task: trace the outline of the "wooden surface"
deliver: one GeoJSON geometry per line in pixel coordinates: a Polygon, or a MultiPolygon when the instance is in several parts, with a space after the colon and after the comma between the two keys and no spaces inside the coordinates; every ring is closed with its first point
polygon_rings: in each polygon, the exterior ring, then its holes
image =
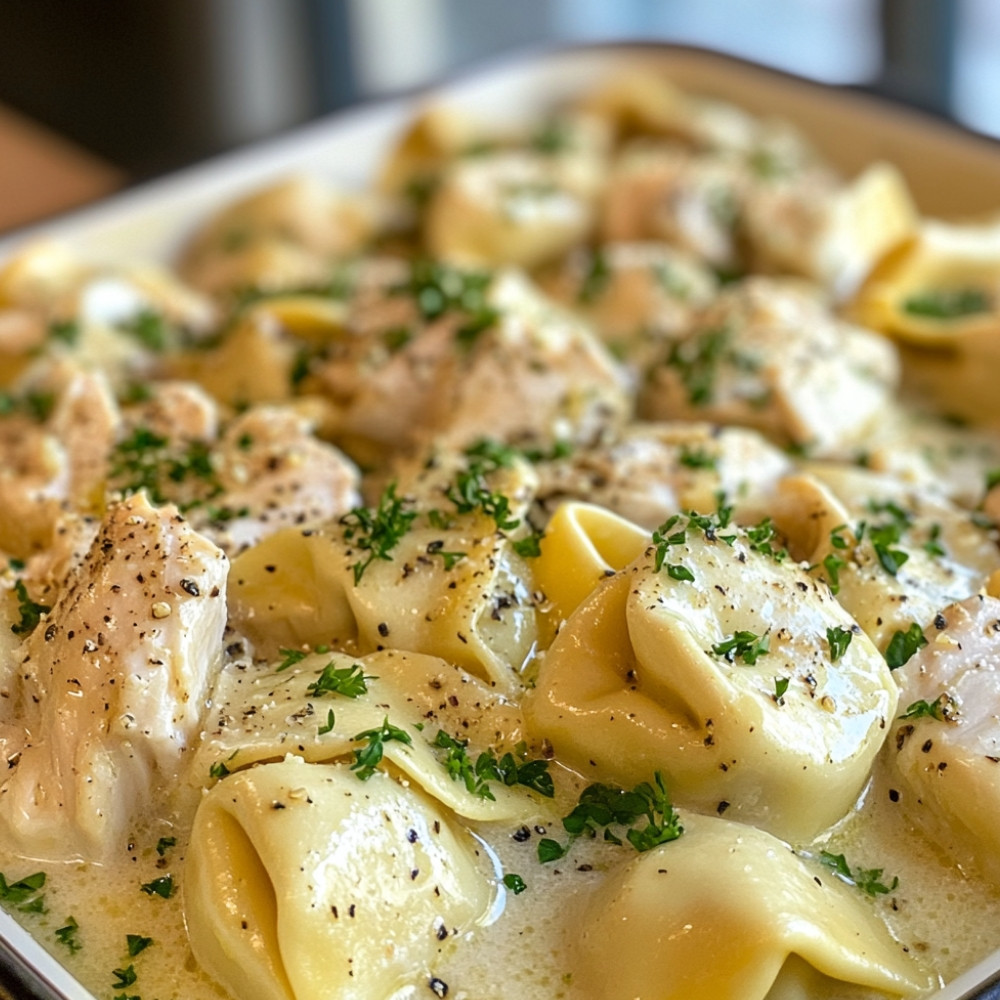
{"type": "Polygon", "coordinates": [[[115,168],[10,109],[0,105],[0,233],[83,204],[109,194],[124,184],[125,176],[115,168]]]}

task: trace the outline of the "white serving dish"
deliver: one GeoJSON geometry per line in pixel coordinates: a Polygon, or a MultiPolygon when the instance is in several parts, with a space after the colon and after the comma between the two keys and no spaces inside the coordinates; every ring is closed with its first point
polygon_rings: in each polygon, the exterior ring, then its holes
{"type": "MultiPolygon", "coordinates": [[[[395,136],[421,105],[430,100],[445,100],[492,121],[515,121],[587,89],[625,63],[643,62],[664,69],[678,85],[694,92],[726,98],[755,113],[786,118],[801,128],[833,164],[851,175],[879,158],[901,167],[923,213],[938,216],[978,215],[1000,209],[1000,145],[934,118],[864,94],[813,83],[713,53],[687,47],[640,43],[568,48],[523,54],[493,63],[428,89],[345,110],[272,141],[237,151],[127,191],[73,213],[0,237],[0,259],[36,236],[55,236],[92,260],[113,262],[131,259],[169,260],[195,222],[217,207],[270,180],[293,173],[312,173],[350,189],[366,187],[395,136]]],[[[0,976],[14,992],[0,995],[45,1000],[95,1000],[7,914],[0,909],[0,967],[17,971],[0,976]]],[[[1000,988],[1000,956],[999,950],[928,1000],[998,1000],[1000,988]]]]}

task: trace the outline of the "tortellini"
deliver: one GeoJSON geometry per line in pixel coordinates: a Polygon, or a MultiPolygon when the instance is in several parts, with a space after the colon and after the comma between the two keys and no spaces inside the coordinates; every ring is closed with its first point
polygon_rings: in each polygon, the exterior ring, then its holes
{"type": "Polygon", "coordinates": [[[234,620],[256,641],[263,655],[274,655],[281,645],[338,643],[365,653],[388,646],[444,656],[509,694],[521,689],[521,670],[529,658],[537,632],[534,595],[525,581],[530,578],[524,559],[515,551],[510,540],[483,513],[456,516],[452,525],[442,528],[424,518],[408,529],[389,559],[369,558],[366,549],[347,536],[349,528],[304,532],[286,528],[236,560],[228,589],[234,620]]]}
{"type": "Polygon", "coordinates": [[[625,996],[649,1000],[762,1000],[779,995],[786,975],[829,991],[833,980],[862,985],[892,996],[914,996],[931,986],[930,977],[895,942],[854,889],[839,882],[836,876],[797,857],[784,843],[761,831],[719,818],[685,816],[685,833],[678,841],[652,850],[613,874],[584,911],[575,969],[600,999],[625,996]]]}
{"type": "Polygon", "coordinates": [[[640,397],[640,413],[648,419],[697,419],[756,428],[777,442],[809,448],[817,455],[834,456],[860,446],[869,430],[885,411],[899,380],[898,360],[892,346],[876,335],[838,319],[828,312],[813,291],[790,280],[754,277],[723,293],[702,315],[691,334],[671,346],[658,366],[654,367],[640,397]]]}
{"type": "Polygon", "coordinates": [[[319,1000],[333,995],[360,1000],[388,1000],[401,987],[426,979],[440,951],[452,947],[488,915],[493,890],[474,843],[434,802],[380,772],[363,784],[343,765],[318,765],[291,758],[229,776],[206,795],[195,818],[187,869],[184,905],[193,949],[200,964],[236,996],[283,1000],[319,1000]]]}
{"type": "Polygon", "coordinates": [[[800,568],[774,558],[780,547],[766,526],[752,534],[701,515],[669,521],[661,531],[662,565],[655,544],[630,566],[602,585],[570,618],[547,653],[528,703],[529,723],[552,743],[560,757],[589,777],[630,784],[661,768],[679,804],[737,818],[794,841],[808,840],[848,812],[863,787],[896,708],[897,689],[881,656],[829,593],[800,568]]]}
{"type": "Polygon", "coordinates": [[[452,780],[433,746],[439,728],[453,738],[473,741],[477,752],[498,745],[511,748],[523,740],[523,724],[519,710],[470,675],[438,658],[389,650],[356,660],[343,654],[313,654],[294,667],[250,673],[230,668],[222,673],[211,700],[217,711],[197,753],[191,777],[198,784],[206,782],[212,773],[225,773],[293,753],[311,761],[329,762],[348,757],[357,746],[356,734],[379,728],[385,720],[404,730],[409,738],[384,742],[385,757],[429,793],[461,815],[486,820],[518,818],[522,822],[534,816],[537,806],[526,791],[496,785],[489,796],[470,793],[464,783],[452,780]],[[315,686],[325,673],[338,670],[363,676],[370,694],[337,697],[315,686]]]}

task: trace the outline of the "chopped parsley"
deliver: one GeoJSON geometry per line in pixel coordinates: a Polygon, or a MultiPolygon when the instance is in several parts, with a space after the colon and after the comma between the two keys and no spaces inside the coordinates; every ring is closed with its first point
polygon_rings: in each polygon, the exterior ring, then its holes
{"type": "Polygon", "coordinates": [[[773,697],[776,703],[779,705],[784,705],[784,696],[788,689],[790,682],[790,678],[786,676],[774,677],[774,685],[775,689],[773,697]]]}
{"type": "Polygon", "coordinates": [[[223,760],[212,764],[209,769],[209,777],[213,779],[220,780],[231,773],[227,765],[223,760]]]}
{"type": "Polygon", "coordinates": [[[411,295],[423,319],[430,323],[451,312],[461,317],[456,332],[457,343],[469,348],[482,332],[495,324],[500,317],[499,311],[488,303],[487,294],[493,279],[492,273],[461,270],[439,262],[423,259],[412,262],[409,278],[405,283],[389,288],[390,295],[411,295]]]}
{"type": "Polygon", "coordinates": [[[30,598],[23,580],[17,580],[14,586],[14,591],[19,601],[19,611],[20,617],[19,621],[11,626],[11,630],[15,635],[22,636],[29,635],[38,625],[42,616],[50,612],[52,607],[34,601],[30,598]]]}
{"type": "Polygon", "coordinates": [[[445,570],[450,571],[462,559],[466,557],[467,553],[463,551],[449,551],[444,549],[444,540],[435,540],[427,544],[426,551],[428,555],[439,557],[443,560],[445,570]]]}
{"type": "Polygon", "coordinates": [[[942,530],[940,523],[934,523],[929,527],[927,540],[922,545],[923,550],[929,555],[933,557],[942,557],[947,554],[940,541],[942,530]]]}
{"type": "Polygon", "coordinates": [[[772,544],[778,536],[776,528],[769,517],[765,518],[755,526],[745,529],[750,549],[771,558],[780,563],[789,556],[786,548],[772,544]]]}
{"type": "Polygon", "coordinates": [[[889,520],[876,524],[863,522],[859,524],[857,533],[860,540],[866,534],[872,545],[877,559],[883,570],[892,576],[896,576],[898,571],[909,558],[909,554],[904,550],[892,547],[899,544],[903,535],[912,524],[912,515],[891,501],[880,502],[871,500],[868,508],[874,513],[885,513],[889,515],[889,520]]]}
{"type": "Polygon", "coordinates": [[[327,721],[317,729],[317,735],[321,736],[332,732],[335,726],[335,714],[332,708],[327,713],[327,721]]]}
{"type": "Polygon", "coordinates": [[[151,945],[153,944],[153,938],[130,933],[126,935],[128,955],[131,957],[135,957],[151,945]]]}
{"type": "Polygon", "coordinates": [[[57,320],[50,321],[47,332],[49,339],[62,343],[68,346],[74,346],[78,343],[81,331],[79,322],[75,319],[57,320]]]}
{"type": "Polygon", "coordinates": [[[845,880],[853,884],[859,889],[868,895],[874,897],[895,891],[899,884],[899,877],[894,877],[891,884],[887,885],[882,882],[884,869],[880,868],[868,869],[851,867],[843,854],[834,854],[825,850],[820,853],[820,861],[845,880]]]}
{"type": "Polygon", "coordinates": [[[377,507],[373,510],[363,507],[355,508],[340,518],[340,523],[344,528],[344,539],[368,555],[353,564],[354,582],[358,584],[369,565],[377,559],[391,561],[391,552],[409,529],[417,515],[415,510],[410,509],[411,503],[407,498],[401,498],[396,495],[396,483],[391,483],[382,494],[377,507]]]}
{"type": "Polygon", "coordinates": [[[193,483],[202,496],[178,505],[183,512],[203,505],[223,492],[223,487],[216,474],[209,446],[203,441],[194,440],[181,445],[172,445],[169,439],[145,427],[138,426],[112,449],[108,477],[112,484],[127,497],[144,490],[152,504],[161,505],[169,500],[164,490],[168,482],[179,485],[193,483]]]}
{"type": "Polygon", "coordinates": [[[307,686],[307,695],[318,697],[328,694],[338,694],[350,698],[357,698],[368,692],[367,681],[375,679],[372,675],[365,675],[362,665],[357,663],[339,669],[332,660],[320,672],[317,680],[307,686]]]}
{"type": "Polygon", "coordinates": [[[76,936],[79,929],[78,923],[74,917],[70,915],[63,926],[55,930],[54,935],[57,941],[65,947],[72,953],[78,952],[82,947],[76,936]]]}
{"type": "Polygon", "coordinates": [[[847,561],[830,552],[822,561],[822,565],[825,572],[828,585],[832,594],[835,595],[839,593],[840,587],[840,571],[847,566],[847,561]]]}
{"type": "Polygon", "coordinates": [[[144,309],[128,320],[120,324],[119,328],[130,335],[149,350],[160,353],[166,350],[170,344],[169,327],[161,313],[148,309],[144,309]]]}
{"type": "Polygon", "coordinates": [[[903,311],[911,315],[929,319],[950,320],[992,311],[994,304],[992,299],[983,289],[972,287],[931,290],[906,297],[902,304],[903,311]]]}
{"type": "Polygon", "coordinates": [[[173,879],[171,875],[167,875],[155,879],[150,882],[143,884],[140,888],[143,893],[150,896],[158,896],[164,899],[169,899],[173,893],[174,889],[173,879]]]}
{"type": "Polygon", "coordinates": [[[467,751],[468,741],[453,738],[443,730],[438,730],[433,745],[446,751],[444,766],[453,780],[462,781],[468,791],[483,799],[496,800],[488,782],[493,781],[509,786],[522,785],[550,798],[554,796],[554,784],[548,772],[548,762],[543,759],[527,760],[520,763],[513,753],[507,752],[499,759],[490,751],[482,751],[473,762],[467,751]]]}
{"type": "Polygon", "coordinates": [[[570,840],[565,846],[550,838],[541,839],[538,846],[538,861],[545,863],[564,857],[569,851],[574,841],[582,836],[595,837],[600,830],[606,842],[623,845],[623,836],[638,852],[645,852],[657,846],[677,839],[684,831],[679,818],[671,803],[660,772],[656,772],[653,783],[643,782],[631,790],[608,784],[592,784],[583,790],[575,807],[562,821],[570,840]],[[638,825],[643,818],[646,823],[638,825]]]}
{"type": "Polygon", "coordinates": [[[599,248],[592,252],[587,269],[577,295],[578,302],[582,304],[592,304],[605,290],[611,279],[611,273],[605,253],[599,248]]]}
{"type": "Polygon", "coordinates": [[[731,636],[712,646],[712,652],[732,663],[737,656],[749,665],[755,665],[759,657],[769,652],[770,633],[766,632],[759,636],[748,630],[739,630],[731,636]]]}
{"type": "Polygon", "coordinates": [[[529,139],[528,144],[530,149],[545,155],[553,155],[565,152],[572,147],[572,130],[569,123],[565,119],[553,118],[544,123],[529,139]]]}
{"type": "Polygon", "coordinates": [[[853,637],[853,633],[852,629],[835,626],[826,628],[826,635],[830,653],[830,659],[833,664],[843,657],[851,643],[853,637]]]}
{"type": "Polygon", "coordinates": [[[919,700],[909,705],[906,710],[899,718],[907,719],[932,718],[938,721],[953,722],[958,718],[959,713],[957,704],[951,695],[943,693],[932,702],[924,700],[919,700]]]}
{"type": "Polygon", "coordinates": [[[665,364],[676,370],[687,391],[688,401],[692,406],[704,406],[712,401],[717,367],[731,338],[727,327],[718,327],[702,331],[693,336],[672,344],[665,364]]]}
{"type": "Polygon", "coordinates": [[[694,582],[695,578],[691,570],[681,564],[667,564],[667,575],[672,579],[683,582],[694,582]]]}
{"type": "Polygon", "coordinates": [[[912,622],[908,629],[895,631],[886,649],[885,657],[889,668],[893,670],[903,666],[919,649],[929,644],[919,623],[912,622]]]}
{"type": "Polygon", "coordinates": [[[678,458],[681,465],[693,469],[700,469],[717,470],[717,458],[701,447],[696,448],[688,445],[683,445],[678,458]]]}
{"type": "Polygon", "coordinates": [[[160,837],[156,845],[156,852],[161,857],[165,856],[167,850],[177,845],[177,838],[174,836],[168,836],[166,837],[160,837]]]}
{"type": "Polygon", "coordinates": [[[124,968],[118,968],[112,971],[112,975],[114,976],[116,981],[112,984],[112,988],[117,989],[121,989],[133,985],[137,980],[137,974],[132,964],[131,964],[124,968]]]}
{"type": "Polygon", "coordinates": [[[384,755],[384,743],[391,741],[397,741],[412,746],[412,739],[407,732],[391,724],[386,716],[379,727],[363,731],[354,737],[354,741],[363,741],[366,745],[354,750],[354,762],[351,766],[360,780],[367,780],[374,775],[384,755]]]}
{"type": "Polygon", "coordinates": [[[503,878],[503,885],[515,895],[519,895],[525,891],[527,887],[526,883],[520,875],[513,873],[506,873],[503,878]]]}

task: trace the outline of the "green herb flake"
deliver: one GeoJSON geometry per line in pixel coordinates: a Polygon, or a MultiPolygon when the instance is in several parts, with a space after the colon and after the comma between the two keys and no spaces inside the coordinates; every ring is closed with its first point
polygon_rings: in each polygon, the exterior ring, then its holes
{"type": "Polygon", "coordinates": [[[174,836],[160,837],[156,845],[156,853],[161,857],[165,856],[166,852],[177,844],[177,838],[174,836]]]}
{"type": "Polygon", "coordinates": [[[335,712],[331,709],[328,711],[326,723],[317,728],[317,735],[321,736],[330,733],[335,727],[335,712]]]}
{"type": "Polygon", "coordinates": [[[407,732],[391,724],[385,716],[381,726],[361,732],[354,737],[355,741],[363,742],[367,745],[354,750],[354,762],[351,766],[351,770],[355,771],[359,779],[363,781],[370,779],[376,772],[384,754],[384,743],[391,741],[395,741],[412,746],[412,739],[407,732]]]}
{"type": "Polygon", "coordinates": [[[78,921],[71,915],[67,917],[63,926],[56,929],[54,935],[58,943],[67,948],[72,953],[76,953],[83,947],[76,937],[79,930],[78,921]]]}
{"type": "Polygon", "coordinates": [[[717,458],[701,447],[694,447],[687,445],[682,445],[678,460],[681,465],[693,469],[704,469],[717,471],[717,458]]]}
{"type": "Polygon", "coordinates": [[[928,319],[951,320],[992,311],[994,304],[990,295],[984,289],[973,287],[952,289],[936,289],[910,295],[902,303],[903,311],[911,315],[928,319]]]}
{"type": "Polygon", "coordinates": [[[426,551],[428,555],[438,557],[443,560],[445,571],[450,571],[459,562],[466,557],[467,553],[463,551],[449,551],[444,549],[444,540],[434,540],[427,544],[426,551]]]}
{"type": "Polygon", "coordinates": [[[774,544],[778,536],[776,528],[769,517],[765,517],[762,521],[746,530],[747,537],[750,549],[768,557],[779,563],[789,557],[786,547],[774,544]]]}
{"type": "Polygon", "coordinates": [[[902,719],[910,719],[929,718],[944,722],[955,722],[959,715],[958,705],[953,697],[946,693],[942,693],[932,703],[925,700],[919,700],[909,705],[904,713],[898,717],[902,719]]]}
{"type": "Polygon", "coordinates": [[[941,538],[942,528],[939,523],[934,523],[929,527],[927,540],[922,545],[923,550],[931,557],[944,557],[946,552],[940,541],[941,538]]]}
{"type": "Polygon", "coordinates": [[[443,730],[438,730],[432,746],[447,751],[443,763],[452,780],[462,781],[468,791],[483,799],[496,800],[488,782],[493,781],[510,787],[521,785],[550,798],[554,796],[554,784],[548,772],[548,761],[541,759],[520,759],[509,751],[499,758],[490,750],[482,751],[473,762],[468,752],[468,742],[453,737],[443,730]]]}
{"type": "Polygon", "coordinates": [[[540,543],[544,535],[543,531],[535,530],[529,535],[512,543],[512,547],[517,554],[524,558],[536,558],[541,556],[541,548],[540,543]]]}
{"type": "Polygon", "coordinates": [[[152,938],[134,934],[127,934],[126,938],[127,942],[127,949],[129,957],[135,957],[154,943],[152,938]]]}
{"type": "Polygon", "coordinates": [[[851,643],[854,634],[852,629],[835,626],[826,628],[826,636],[830,652],[830,657],[831,663],[835,663],[843,657],[851,643]]]}
{"type": "Polygon", "coordinates": [[[143,884],[140,888],[143,893],[150,896],[158,896],[164,899],[169,899],[173,893],[174,889],[173,879],[171,875],[167,875],[155,879],[150,882],[143,884]]]}
{"type": "Polygon", "coordinates": [[[891,884],[887,885],[882,882],[884,869],[879,868],[875,869],[852,868],[843,854],[836,854],[824,850],[820,854],[821,862],[845,880],[853,884],[859,889],[868,895],[873,897],[894,892],[900,883],[898,877],[894,877],[891,884]]]}
{"type": "Polygon", "coordinates": [[[712,652],[732,663],[737,656],[749,665],[755,665],[759,657],[768,653],[769,649],[770,633],[766,632],[759,636],[752,632],[740,629],[731,636],[712,646],[712,652]]]}
{"type": "Polygon", "coordinates": [[[275,669],[275,672],[281,672],[302,661],[309,655],[309,651],[285,648],[279,648],[278,652],[282,656],[282,660],[275,669]]]}
{"type": "Polygon", "coordinates": [[[908,629],[895,631],[886,649],[885,657],[890,670],[895,670],[904,665],[919,649],[929,644],[919,623],[912,622],[908,629]]]}
{"type": "Polygon", "coordinates": [[[513,873],[506,873],[503,878],[503,885],[511,892],[515,895],[519,895],[525,891],[527,886],[524,880],[520,875],[513,873]]]}
{"type": "Polygon", "coordinates": [[[50,339],[72,347],[78,343],[81,331],[79,321],[74,319],[57,320],[49,322],[47,333],[50,339]]]}
{"type": "Polygon", "coordinates": [[[162,314],[152,310],[144,309],[128,320],[120,324],[119,328],[134,338],[145,347],[154,352],[160,353],[166,350],[170,344],[169,327],[162,314]]]}
{"type": "Polygon", "coordinates": [[[790,682],[790,678],[786,676],[774,677],[774,693],[773,698],[778,705],[784,705],[784,696],[788,689],[790,682]]]}
{"type": "Polygon", "coordinates": [[[17,580],[14,586],[14,591],[19,601],[19,611],[20,617],[19,621],[11,626],[11,631],[17,636],[26,636],[33,632],[38,625],[43,615],[48,614],[51,610],[50,606],[33,601],[30,597],[23,580],[17,580]]]}
{"type": "Polygon", "coordinates": [[[390,295],[407,295],[412,297],[423,319],[430,323],[447,314],[457,315],[456,341],[465,348],[471,347],[479,335],[498,321],[501,315],[486,299],[493,277],[489,272],[464,271],[438,262],[423,259],[412,262],[408,281],[389,289],[390,295]]]}
{"type": "Polygon", "coordinates": [[[209,776],[211,779],[220,780],[230,774],[230,770],[225,762],[221,761],[212,764],[209,769],[209,776]]]}
{"type": "Polygon", "coordinates": [[[537,854],[539,862],[545,864],[562,858],[568,853],[568,849],[551,838],[544,838],[539,841],[537,849],[537,854]]]}
{"type": "Polygon", "coordinates": [[[111,988],[120,989],[133,985],[137,980],[137,974],[133,965],[131,964],[124,968],[113,969],[112,974],[116,978],[111,988]]]}
{"type": "Polygon", "coordinates": [[[407,498],[401,498],[396,495],[396,483],[391,483],[382,494],[377,507],[373,510],[363,507],[355,508],[339,520],[344,529],[344,539],[368,555],[353,564],[354,581],[356,586],[360,582],[366,569],[377,559],[392,561],[392,551],[409,529],[417,515],[415,510],[410,509],[411,503],[407,498]]]}
{"type": "Polygon", "coordinates": [[[331,661],[319,672],[318,679],[310,684],[306,689],[309,696],[319,697],[329,694],[336,694],[353,699],[367,693],[367,681],[377,679],[371,675],[365,675],[361,663],[354,663],[349,666],[339,668],[335,666],[335,661],[331,661]]]}
{"type": "Polygon", "coordinates": [[[713,400],[716,372],[730,339],[729,328],[719,327],[698,332],[692,337],[673,343],[665,363],[676,371],[686,389],[690,405],[700,407],[708,404],[713,400]]]}
{"type": "Polygon", "coordinates": [[[42,889],[46,882],[46,873],[39,871],[9,884],[5,875],[0,872],[0,901],[17,905],[26,903],[42,889]]]}
{"type": "Polygon", "coordinates": [[[636,851],[643,852],[678,838],[684,832],[679,817],[671,804],[661,773],[656,771],[653,783],[642,782],[629,791],[616,785],[592,784],[583,790],[575,807],[563,820],[563,825],[571,840],[565,847],[552,840],[540,841],[538,851],[540,861],[556,860],[567,853],[575,840],[581,836],[595,837],[602,829],[605,842],[622,845],[626,839],[636,851]]]}
{"type": "Polygon", "coordinates": [[[612,274],[605,253],[599,248],[592,251],[587,269],[577,295],[577,299],[580,304],[587,305],[594,303],[605,291],[611,279],[612,274]]]}

